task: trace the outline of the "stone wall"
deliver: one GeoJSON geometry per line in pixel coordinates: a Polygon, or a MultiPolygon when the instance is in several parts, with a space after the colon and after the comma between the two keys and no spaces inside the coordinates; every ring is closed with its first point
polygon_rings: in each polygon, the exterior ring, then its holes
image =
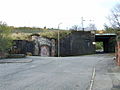
{"type": "Polygon", "coordinates": [[[32,40],[31,41],[23,40],[14,40],[13,42],[14,44],[12,48],[11,49],[10,53],[13,54],[26,54],[27,56],[27,54],[31,55],[44,56],[55,56],[56,55],[55,40],[54,39],[50,39],[38,36],[32,36],[32,40]]]}
{"type": "Polygon", "coordinates": [[[79,31],[78,31],[71,33],[71,34],[64,38],[60,40],[60,55],[63,56],[76,55],[91,54],[95,53],[95,45],[94,47],[93,43],[95,40],[95,39],[94,35],[87,31],[88,32],[84,31],[86,32],[79,31]]]}
{"type": "Polygon", "coordinates": [[[34,55],[43,56],[55,56],[55,50],[56,52],[55,44],[55,40],[54,39],[50,39],[39,36],[32,36],[32,40],[33,40],[35,44],[34,55]]]}
{"type": "MultiPolygon", "coordinates": [[[[79,31],[75,31],[73,32],[69,35],[61,39],[60,40],[60,55],[63,56],[77,55],[90,54],[95,53],[95,45],[94,47],[93,43],[95,40],[95,39],[94,35],[87,31],[88,32],[84,31],[86,32],[79,31]]],[[[25,54],[30,53],[33,55],[42,56],[56,56],[57,54],[57,44],[55,39],[51,39],[42,37],[40,36],[35,35],[31,36],[32,38],[32,40],[31,41],[21,40],[17,40],[15,41],[16,45],[14,46],[12,47],[14,47],[13,52],[15,49],[15,53],[25,54]]]]}
{"type": "Polygon", "coordinates": [[[14,40],[13,42],[14,44],[12,48],[11,49],[10,53],[15,54],[25,54],[29,53],[33,54],[34,52],[33,53],[34,49],[34,42],[33,41],[21,40],[14,40]]]}

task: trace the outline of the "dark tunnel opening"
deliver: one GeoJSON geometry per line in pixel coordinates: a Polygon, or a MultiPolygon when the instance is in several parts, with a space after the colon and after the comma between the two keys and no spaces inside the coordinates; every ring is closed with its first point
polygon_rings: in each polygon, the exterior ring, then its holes
{"type": "Polygon", "coordinates": [[[115,51],[116,35],[114,34],[97,34],[95,35],[96,49],[96,53],[114,53],[115,51]]]}

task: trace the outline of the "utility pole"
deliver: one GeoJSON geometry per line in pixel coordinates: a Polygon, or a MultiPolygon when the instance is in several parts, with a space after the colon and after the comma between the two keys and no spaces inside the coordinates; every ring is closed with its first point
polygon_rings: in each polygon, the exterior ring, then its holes
{"type": "Polygon", "coordinates": [[[81,19],[82,29],[84,32],[84,21],[85,21],[82,16],[81,19]]]}
{"type": "Polygon", "coordinates": [[[60,55],[60,36],[59,31],[60,25],[63,23],[59,23],[58,26],[58,58],[60,55]]]}

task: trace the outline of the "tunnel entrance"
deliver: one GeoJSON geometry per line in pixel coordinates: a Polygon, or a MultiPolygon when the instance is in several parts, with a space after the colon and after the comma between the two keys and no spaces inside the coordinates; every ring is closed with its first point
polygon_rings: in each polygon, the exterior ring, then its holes
{"type": "Polygon", "coordinates": [[[97,50],[99,48],[96,48],[96,51],[98,53],[114,53],[115,51],[115,46],[116,38],[116,34],[112,33],[107,33],[105,34],[96,34],[95,37],[96,47],[97,47],[99,46],[96,46],[100,44],[101,46],[101,50],[97,50]]]}

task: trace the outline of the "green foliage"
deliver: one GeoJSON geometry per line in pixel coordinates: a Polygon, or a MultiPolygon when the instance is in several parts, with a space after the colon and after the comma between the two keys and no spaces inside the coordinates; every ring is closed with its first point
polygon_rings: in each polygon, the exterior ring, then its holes
{"type": "Polygon", "coordinates": [[[96,42],[96,50],[102,50],[103,48],[103,42],[96,42]]]}
{"type": "Polygon", "coordinates": [[[15,30],[37,30],[35,29],[40,30],[44,30],[42,28],[32,27],[14,27],[15,30]]]}
{"type": "Polygon", "coordinates": [[[57,32],[56,31],[54,32],[50,31],[52,32],[46,31],[48,32],[42,32],[39,34],[43,37],[52,38],[56,38],[57,36],[57,32]]]}
{"type": "MultiPolygon", "coordinates": [[[[30,27],[16,27],[10,26],[12,27],[9,27],[12,31],[11,37],[15,40],[19,40],[17,39],[22,40],[26,40],[30,38],[28,37],[32,34],[39,34],[44,37],[50,38],[54,38],[57,39],[58,37],[58,29],[51,28],[51,29],[44,27],[44,28],[30,27]]],[[[59,30],[60,34],[60,38],[64,38],[65,36],[71,33],[71,31],[63,30],[59,30]]]]}
{"type": "MultiPolygon", "coordinates": [[[[44,37],[50,38],[54,38],[57,39],[58,37],[58,30],[49,31],[49,30],[45,32],[41,32],[40,35],[44,37]]],[[[59,30],[59,32],[60,38],[64,38],[66,36],[71,33],[71,31],[59,30]]]]}
{"type": "MultiPolygon", "coordinates": [[[[37,29],[31,30],[17,29],[12,29],[12,31],[11,36],[13,40],[26,40],[30,39],[30,35],[34,34],[38,34],[43,37],[50,38],[52,38],[57,39],[58,37],[58,30],[57,29],[55,30],[56,29],[52,30],[47,30],[49,29],[43,30],[39,30],[37,29]]],[[[60,39],[61,38],[63,38],[72,32],[69,30],[70,31],[66,30],[59,30],[60,39]]],[[[12,28],[12,27],[11,26],[11,28],[12,28]]]]}
{"type": "Polygon", "coordinates": [[[29,33],[12,33],[11,36],[12,39],[15,40],[28,40],[30,35],[29,33]]]}
{"type": "Polygon", "coordinates": [[[10,27],[8,27],[6,23],[0,22],[0,52],[5,52],[9,49],[7,48],[10,48],[12,44],[12,39],[10,38],[10,34],[11,32],[10,27]]]}

